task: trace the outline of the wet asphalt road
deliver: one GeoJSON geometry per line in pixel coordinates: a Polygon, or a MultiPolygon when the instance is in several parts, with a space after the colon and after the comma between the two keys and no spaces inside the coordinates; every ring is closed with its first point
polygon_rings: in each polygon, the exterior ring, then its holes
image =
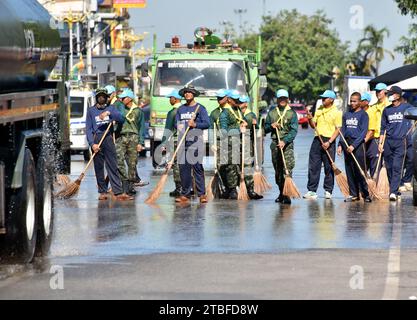
{"type": "MultiPolygon", "coordinates": [[[[122,203],[97,201],[94,171],[89,170],[76,199],[55,202],[55,234],[49,257],[27,266],[0,266],[0,299],[81,299],[340,299],[413,299],[417,294],[417,215],[408,192],[398,204],[381,201],[368,204],[360,203],[346,204],[336,186],[333,200],[324,200],[322,188],[317,201],[295,200],[291,206],[276,204],[277,186],[267,193],[263,201],[237,202],[218,200],[202,206],[196,201],[187,207],[178,207],[167,193],[173,189],[173,182],[171,177],[157,205],[151,206],[144,204],[144,200],[160,177],[151,170],[151,158],[140,160],[140,172],[142,179],[150,181],[151,185],[140,189],[135,201],[122,203]],[[54,290],[50,287],[57,267],[63,270],[63,290],[54,290]]],[[[313,137],[312,130],[300,130],[296,142],[296,165],[294,179],[301,193],[306,193],[308,151],[313,137]]],[[[265,174],[273,185],[273,170],[269,152],[269,142],[266,142],[265,174]]],[[[85,165],[80,156],[74,156],[71,179],[75,180],[85,165]]],[[[343,159],[338,157],[337,164],[343,170],[343,159]]],[[[205,168],[213,167],[210,158],[205,168]]]]}

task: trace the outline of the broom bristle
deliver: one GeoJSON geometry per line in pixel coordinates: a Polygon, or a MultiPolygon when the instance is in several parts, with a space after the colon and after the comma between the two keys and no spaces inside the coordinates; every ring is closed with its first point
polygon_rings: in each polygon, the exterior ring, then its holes
{"type": "Polygon", "coordinates": [[[272,187],[268,182],[266,178],[262,173],[261,171],[255,171],[254,176],[253,174],[254,185],[254,189],[255,193],[263,195],[261,194],[263,194],[268,190],[272,188],[272,187]]]}
{"type": "Polygon", "coordinates": [[[377,184],[377,190],[376,190],[378,195],[385,199],[389,197],[389,192],[390,190],[388,177],[386,168],[384,167],[382,167],[382,168],[380,171],[377,184]]]}
{"type": "Polygon", "coordinates": [[[160,180],[155,188],[150,194],[149,196],[145,201],[146,204],[151,204],[155,202],[160,196],[163,190],[166,183],[168,177],[168,173],[167,172],[163,174],[160,180]]]}
{"type": "Polygon", "coordinates": [[[209,182],[206,188],[207,195],[207,199],[210,201],[213,200],[214,197],[212,187],[213,189],[213,184],[215,177],[214,175],[209,181],[209,182]]]}
{"type": "Polygon", "coordinates": [[[368,186],[368,190],[369,192],[371,197],[379,200],[383,199],[379,196],[379,195],[377,191],[377,187],[375,181],[373,179],[369,178],[367,178],[366,181],[368,186]]]}
{"type": "Polygon", "coordinates": [[[335,171],[335,176],[337,184],[338,185],[340,190],[345,197],[347,197],[350,195],[349,191],[349,187],[346,175],[345,175],[338,169],[339,170],[335,171]]]}
{"type": "Polygon", "coordinates": [[[58,175],[57,178],[57,182],[59,185],[63,185],[66,186],[71,183],[71,181],[69,177],[65,175],[58,175]]]}
{"type": "Polygon", "coordinates": [[[301,198],[301,195],[292,178],[287,176],[285,179],[284,185],[283,194],[284,195],[291,198],[301,198]]]}
{"type": "Polygon", "coordinates": [[[57,198],[64,199],[68,199],[74,196],[79,192],[81,181],[82,180],[78,179],[74,182],[72,182],[65,187],[65,188],[60,191],[55,195],[57,198]]]}
{"type": "Polygon", "coordinates": [[[241,179],[239,189],[238,196],[238,200],[242,200],[245,201],[249,200],[249,197],[247,191],[246,185],[244,179],[241,179]]]}

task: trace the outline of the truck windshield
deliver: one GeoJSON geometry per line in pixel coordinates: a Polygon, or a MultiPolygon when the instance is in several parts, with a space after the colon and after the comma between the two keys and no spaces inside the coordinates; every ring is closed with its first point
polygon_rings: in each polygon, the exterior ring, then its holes
{"type": "Polygon", "coordinates": [[[165,61],[158,61],[154,88],[153,92],[154,96],[164,96],[168,94],[174,89],[178,90],[187,85],[193,85],[196,89],[200,91],[202,96],[214,97],[216,93],[219,89],[236,89],[242,94],[246,94],[246,87],[245,74],[242,62],[240,61],[201,60],[167,60],[165,61]]]}
{"type": "Polygon", "coordinates": [[[84,98],[82,97],[71,97],[71,101],[70,116],[72,118],[79,118],[83,117],[84,113],[84,98]]]}

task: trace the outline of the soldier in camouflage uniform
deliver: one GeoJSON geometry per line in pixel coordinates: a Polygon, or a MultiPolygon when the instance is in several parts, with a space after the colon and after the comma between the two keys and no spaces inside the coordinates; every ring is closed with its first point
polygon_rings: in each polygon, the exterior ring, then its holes
{"type": "Polygon", "coordinates": [[[264,197],[254,192],[253,168],[254,162],[254,148],[253,139],[255,139],[256,133],[254,129],[258,129],[257,119],[256,114],[249,109],[248,105],[250,102],[250,98],[247,96],[241,96],[239,99],[241,112],[243,113],[244,119],[248,125],[245,132],[241,133],[245,135],[245,153],[244,157],[245,161],[244,165],[245,167],[245,182],[249,198],[254,200],[258,200],[264,197]]]}
{"type": "Polygon", "coordinates": [[[298,120],[296,112],[290,108],[288,104],[289,100],[289,96],[288,91],[282,89],[277,91],[277,107],[269,111],[265,123],[265,133],[271,133],[272,142],[270,148],[271,148],[272,160],[275,171],[275,179],[280,191],[279,197],[274,202],[286,204],[291,204],[291,199],[288,197],[283,195],[283,191],[285,178],[285,169],[280,148],[284,150],[284,155],[289,175],[292,176],[292,171],[295,167],[294,146],[293,142],[298,132],[298,120]],[[278,140],[276,129],[278,128],[280,143],[278,140]]]}
{"type": "Polygon", "coordinates": [[[122,179],[124,191],[131,196],[137,193],[134,189],[134,184],[136,177],[137,153],[142,151],[144,148],[144,116],[143,111],[134,103],[134,92],[130,89],[126,89],[118,96],[123,104],[117,103],[118,110],[121,113],[125,120],[122,126],[117,128],[116,135],[116,148],[118,159],[118,168],[122,179]],[[126,168],[125,161],[127,164],[127,171],[126,168]]]}
{"type": "MultiPolygon", "coordinates": [[[[178,139],[177,132],[175,126],[175,121],[177,110],[181,105],[181,101],[182,97],[179,95],[178,90],[174,90],[170,93],[166,97],[170,99],[170,103],[173,108],[168,112],[166,120],[164,134],[162,140],[162,145],[166,144],[163,148],[165,152],[168,148],[172,155],[177,146],[178,139]]],[[[176,157],[173,164],[173,175],[175,186],[175,190],[169,193],[170,197],[177,197],[181,196],[181,183],[179,167],[177,161],[176,157]]]]}
{"type": "Polygon", "coordinates": [[[240,151],[241,142],[240,135],[242,130],[243,132],[247,124],[239,107],[240,103],[239,101],[240,95],[238,91],[233,90],[228,92],[228,102],[229,106],[224,108],[219,117],[219,121],[221,132],[221,160],[220,173],[225,186],[225,194],[222,196],[226,199],[230,199],[237,200],[238,196],[237,189],[240,179],[240,161],[241,163],[240,151]]]}

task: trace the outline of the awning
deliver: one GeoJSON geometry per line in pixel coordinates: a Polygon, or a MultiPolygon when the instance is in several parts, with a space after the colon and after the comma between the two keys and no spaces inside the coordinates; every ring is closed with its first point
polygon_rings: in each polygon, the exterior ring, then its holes
{"type": "MultiPolygon", "coordinates": [[[[392,85],[400,83],[404,81],[410,80],[413,78],[417,77],[417,64],[409,64],[411,65],[406,65],[399,68],[394,69],[375,78],[370,81],[369,84],[372,91],[376,85],[381,82],[388,85],[392,85]]],[[[402,87],[398,85],[405,90],[411,90],[402,87]]],[[[416,89],[415,87],[410,89],[416,89]]]]}

